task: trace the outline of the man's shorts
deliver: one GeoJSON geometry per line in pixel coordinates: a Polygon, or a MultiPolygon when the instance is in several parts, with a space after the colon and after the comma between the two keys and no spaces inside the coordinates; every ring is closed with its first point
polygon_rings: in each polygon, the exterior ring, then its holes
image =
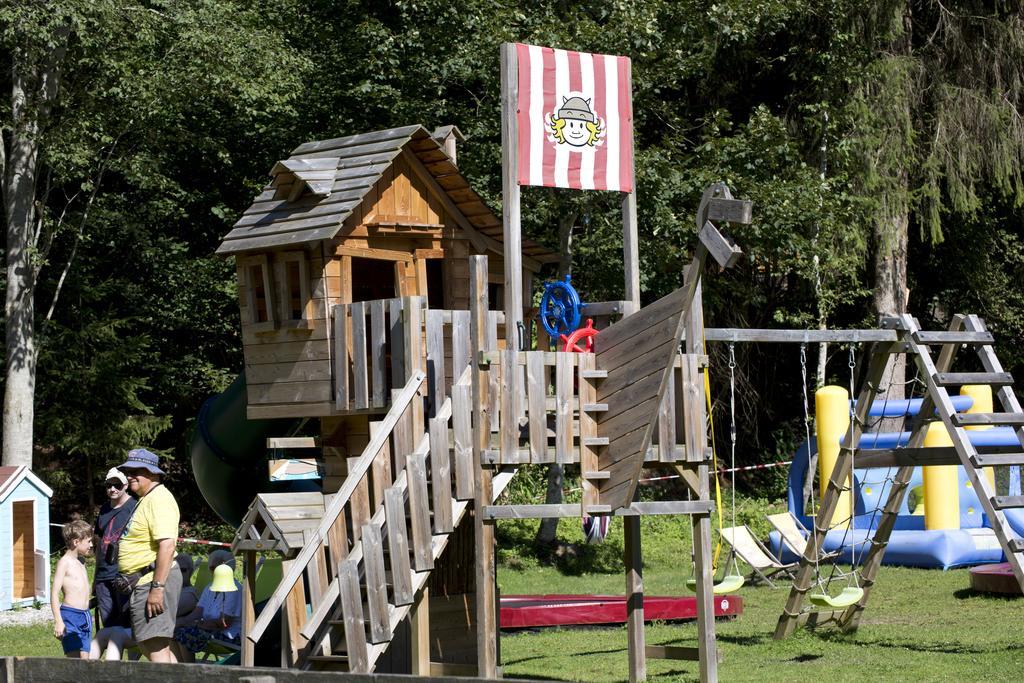
{"type": "Polygon", "coordinates": [[[150,583],[138,584],[131,595],[131,608],[132,628],[134,639],[139,643],[155,638],[172,638],[174,634],[177,608],[182,588],[182,574],[176,563],[172,563],[171,570],[168,575],[164,592],[164,612],[149,619],[146,614],[146,604],[150,591],[150,583]]]}
{"type": "Polygon", "coordinates": [[[65,627],[65,633],[61,640],[63,648],[65,654],[81,651],[89,652],[92,638],[92,617],[89,611],[62,605],[60,605],[60,615],[65,627]]]}

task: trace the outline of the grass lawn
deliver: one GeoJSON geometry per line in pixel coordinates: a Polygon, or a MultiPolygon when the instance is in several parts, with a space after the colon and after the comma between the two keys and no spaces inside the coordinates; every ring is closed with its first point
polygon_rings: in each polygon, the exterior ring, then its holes
{"type": "MultiPolygon", "coordinates": [[[[967,569],[948,571],[882,567],[858,633],[846,636],[826,626],[812,632],[801,628],[794,637],[777,643],[771,637],[789,591],[788,581],[778,587],[745,587],[738,593],[744,599],[744,612],[737,620],[717,622],[717,634],[722,660],[719,670],[722,681],[869,681],[873,680],[956,681],[1021,681],[1024,664],[1024,599],[1011,599],[970,593],[967,569]]],[[[500,644],[505,676],[512,678],[548,678],[593,682],[626,680],[628,674],[625,627],[580,629],[551,629],[502,635],[500,644]]],[[[620,568],[617,572],[584,573],[575,571],[574,562],[556,561],[555,568],[513,558],[499,568],[499,583],[504,593],[621,593],[625,584],[620,568]]],[[[682,520],[644,518],[645,592],[650,595],[685,594],[684,581],[690,577],[690,544],[682,520]]],[[[646,631],[648,645],[696,645],[696,627],[685,624],[649,624],[646,631]]],[[[697,681],[697,662],[648,660],[648,678],[663,681],[697,681]]],[[[617,526],[598,554],[598,565],[611,570],[611,554],[621,552],[621,528],[617,526]]],[[[503,533],[507,541],[527,536],[529,529],[525,526],[503,533]]]]}
{"type": "MultiPolygon", "coordinates": [[[[788,594],[787,582],[777,589],[744,587],[739,593],[744,599],[744,615],[717,625],[718,641],[723,660],[719,670],[722,681],[772,681],[793,680],[822,682],[890,680],[937,681],[1021,681],[1024,664],[1024,601],[969,593],[967,570],[942,571],[883,567],[859,632],[846,636],[824,627],[813,633],[802,629],[787,641],[777,642],[770,637],[788,594]]],[[[623,589],[621,521],[615,523],[605,544],[580,547],[555,559],[552,565],[541,564],[528,550],[535,523],[519,521],[499,523],[499,582],[503,593],[621,593],[623,589]]],[[[506,678],[540,678],[594,682],[626,680],[627,674],[626,636],[624,627],[575,629],[551,629],[502,635],[500,645],[506,678]]],[[[684,582],[690,575],[690,544],[685,519],[647,517],[642,521],[646,593],[668,595],[685,593],[684,582]]],[[[60,656],[60,644],[53,638],[50,624],[0,628],[0,655],[60,656]]],[[[696,631],[694,624],[650,624],[647,629],[647,644],[695,645],[696,631]]],[[[649,679],[663,681],[697,681],[697,663],[684,661],[648,660],[649,679]]],[[[579,541],[578,523],[562,522],[560,536],[579,541]]],[[[753,503],[749,515],[754,522],[753,503]]]]}

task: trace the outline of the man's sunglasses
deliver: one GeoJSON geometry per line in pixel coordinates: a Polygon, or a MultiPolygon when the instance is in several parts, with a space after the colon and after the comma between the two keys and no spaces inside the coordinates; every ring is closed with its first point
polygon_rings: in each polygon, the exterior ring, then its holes
{"type": "Polygon", "coordinates": [[[124,484],[120,482],[106,482],[106,488],[108,489],[112,488],[116,490],[121,490],[124,488],[124,484]]]}

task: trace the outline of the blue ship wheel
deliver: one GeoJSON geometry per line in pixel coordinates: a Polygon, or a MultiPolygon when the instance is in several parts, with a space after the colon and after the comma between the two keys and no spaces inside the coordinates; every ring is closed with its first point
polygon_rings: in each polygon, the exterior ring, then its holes
{"type": "Polygon", "coordinates": [[[556,339],[563,334],[569,334],[579,327],[581,319],[581,302],[578,294],[571,284],[571,276],[567,275],[564,281],[553,281],[545,284],[545,290],[541,300],[539,317],[542,325],[551,339],[556,339]]]}

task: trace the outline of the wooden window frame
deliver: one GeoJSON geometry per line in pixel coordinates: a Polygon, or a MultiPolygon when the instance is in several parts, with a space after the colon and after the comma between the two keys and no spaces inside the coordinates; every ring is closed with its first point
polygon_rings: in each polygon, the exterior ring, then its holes
{"type": "Polygon", "coordinates": [[[312,305],[312,297],[309,274],[309,261],[305,251],[288,251],[277,254],[275,260],[275,275],[278,282],[278,296],[281,314],[278,323],[278,329],[286,329],[311,330],[314,322],[310,318],[310,309],[312,305]],[[301,302],[302,312],[300,318],[291,318],[291,303],[292,293],[289,289],[289,283],[287,273],[287,263],[297,262],[299,270],[299,298],[301,302]]]}
{"type": "Polygon", "coordinates": [[[247,257],[240,265],[244,270],[246,286],[245,293],[247,308],[247,316],[246,325],[254,332],[258,333],[276,330],[276,317],[275,313],[273,280],[270,270],[270,262],[268,256],[264,254],[247,257]],[[255,284],[252,280],[253,276],[253,270],[257,267],[261,269],[267,315],[267,321],[257,321],[256,308],[255,284]]]}

